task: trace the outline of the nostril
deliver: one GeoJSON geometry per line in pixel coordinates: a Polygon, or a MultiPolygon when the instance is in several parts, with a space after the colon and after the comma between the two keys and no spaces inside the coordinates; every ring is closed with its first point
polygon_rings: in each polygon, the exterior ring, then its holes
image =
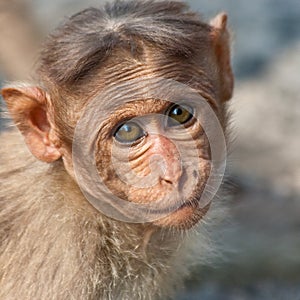
{"type": "Polygon", "coordinates": [[[173,185],[174,180],[170,179],[172,178],[164,177],[160,177],[159,180],[161,184],[163,182],[171,185],[173,185]]]}
{"type": "Polygon", "coordinates": [[[193,177],[196,178],[198,177],[198,175],[196,170],[193,170],[193,177]]]}
{"type": "Polygon", "coordinates": [[[183,188],[185,184],[188,179],[187,174],[185,169],[184,171],[183,169],[182,174],[179,181],[179,187],[178,185],[179,191],[183,191],[183,188]]]}

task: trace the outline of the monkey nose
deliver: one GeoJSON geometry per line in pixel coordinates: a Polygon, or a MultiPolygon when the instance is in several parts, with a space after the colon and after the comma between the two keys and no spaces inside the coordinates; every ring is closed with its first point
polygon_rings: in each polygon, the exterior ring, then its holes
{"type": "Polygon", "coordinates": [[[182,173],[181,169],[181,165],[179,159],[176,160],[173,156],[172,158],[169,157],[161,157],[162,160],[159,167],[160,168],[159,173],[159,182],[163,184],[165,183],[173,185],[175,187],[177,187],[179,182],[179,178],[180,178],[182,173]]]}
{"type": "Polygon", "coordinates": [[[179,153],[175,144],[169,139],[165,137],[161,136],[157,136],[153,141],[155,145],[152,149],[152,154],[150,160],[151,169],[157,174],[159,182],[163,184],[167,184],[172,185],[176,187],[182,174],[182,169],[180,157],[179,153]]]}

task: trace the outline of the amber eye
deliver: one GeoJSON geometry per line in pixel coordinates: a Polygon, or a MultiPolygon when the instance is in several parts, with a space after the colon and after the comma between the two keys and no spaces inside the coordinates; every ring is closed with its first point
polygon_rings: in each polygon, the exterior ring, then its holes
{"type": "Polygon", "coordinates": [[[168,114],[168,121],[167,125],[171,127],[181,125],[186,123],[193,118],[193,110],[190,106],[183,104],[180,105],[173,105],[169,110],[167,116],[168,114]]]}
{"type": "Polygon", "coordinates": [[[132,143],[136,141],[142,137],[145,136],[145,132],[144,131],[137,123],[132,122],[129,122],[122,124],[116,131],[114,135],[114,136],[119,142],[124,143],[132,143]]]}

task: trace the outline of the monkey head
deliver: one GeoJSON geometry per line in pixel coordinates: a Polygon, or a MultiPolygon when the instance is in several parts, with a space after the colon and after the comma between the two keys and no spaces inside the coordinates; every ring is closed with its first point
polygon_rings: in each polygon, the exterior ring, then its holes
{"type": "Polygon", "coordinates": [[[145,1],[131,1],[116,15],[112,14],[108,5],[105,9],[88,9],[71,17],[49,37],[42,50],[36,85],[23,84],[5,88],[1,91],[7,107],[33,155],[49,164],[60,160],[70,175],[77,183],[83,193],[82,201],[88,201],[103,214],[121,221],[135,223],[147,223],[162,227],[190,228],[202,218],[209,208],[210,202],[220,186],[225,165],[226,145],[224,134],[226,127],[226,101],[232,96],[233,78],[230,65],[229,36],[226,26],[227,16],[221,13],[208,24],[202,22],[197,14],[190,12],[184,4],[176,2],[168,2],[168,9],[162,9],[162,2],[145,1]],[[132,5],[145,7],[135,14],[132,5]]]}

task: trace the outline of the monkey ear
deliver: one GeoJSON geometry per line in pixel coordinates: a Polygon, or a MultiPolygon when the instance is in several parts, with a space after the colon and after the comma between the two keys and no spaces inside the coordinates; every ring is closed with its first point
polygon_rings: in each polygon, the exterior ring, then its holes
{"type": "Polygon", "coordinates": [[[17,88],[6,88],[2,89],[1,93],[7,105],[8,110],[19,129],[24,136],[26,144],[34,156],[43,161],[48,162],[52,162],[60,158],[61,154],[56,146],[54,145],[49,136],[51,131],[51,127],[48,119],[46,107],[46,93],[41,89],[37,87],[19,87],[17,88]]]}
{"type": "Polygon", "coordinates": [[[210,26],[211,24],[213,30],[212,35],[213,43],[217,60],[219,67],[220,74],[221,92],[222,101],[228,101],[232,96],[233,91],[234,79],[231,67],[230,58],[230,35],[227,29],[227,17],[226,13],[220,13],[214,18],[210,22],[210,26]]]}

